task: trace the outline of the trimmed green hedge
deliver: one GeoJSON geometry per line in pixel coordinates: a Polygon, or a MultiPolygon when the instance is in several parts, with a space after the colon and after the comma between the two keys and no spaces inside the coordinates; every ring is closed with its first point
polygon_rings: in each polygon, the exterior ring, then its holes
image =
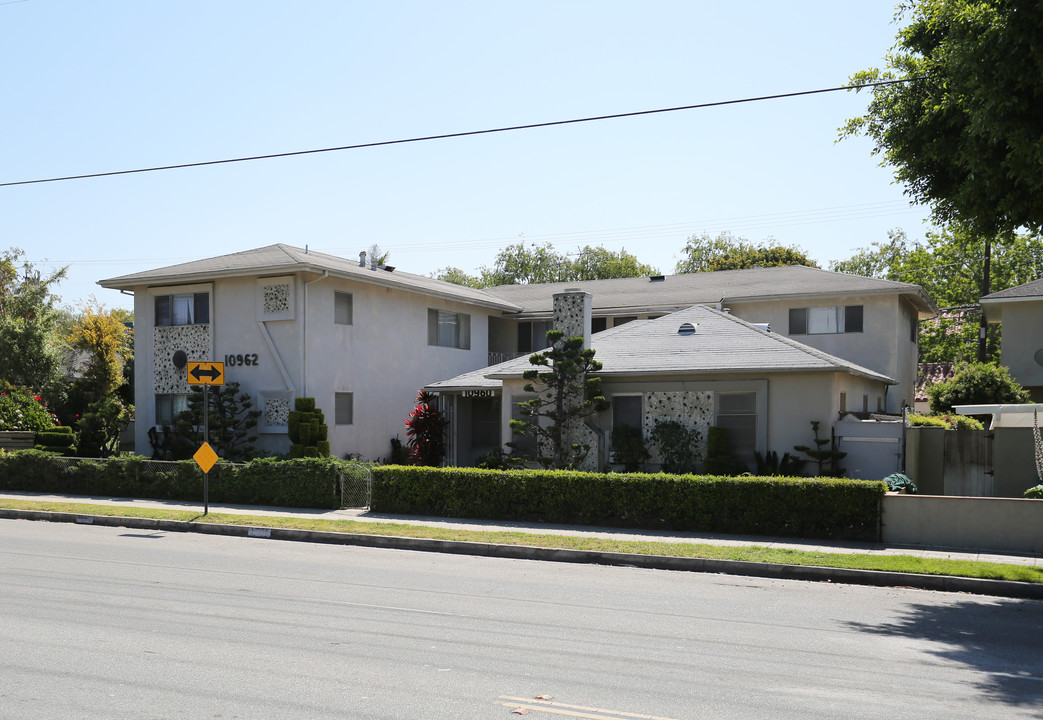
{"type": "MultiPolygon", "coordinates": [[[[11,453],[0,453],[0,490],[201,501],[203,496],[203,473],[195,462],[154,463],[141,457],[97,460],[58,458],[45,452],[27,450],[11,453]]],[[[243,504],[335,509],[340,507],[340,477],[369,471],[364,466],[331,458],[307,458],[290,460],[261,459],[240,465],[217,463],[209,473],[209,501],[215,503],[243,504]]]]}
{"type": "Polygon", "coordinates": [[[730,477],[653,474],[604,474],[556,471],[374,466],[371,508],[375,512],[607,526],[646,529],[879,541],[881,500],[886,491],[885,483],[854,480],[768,477],[730,477]]]}

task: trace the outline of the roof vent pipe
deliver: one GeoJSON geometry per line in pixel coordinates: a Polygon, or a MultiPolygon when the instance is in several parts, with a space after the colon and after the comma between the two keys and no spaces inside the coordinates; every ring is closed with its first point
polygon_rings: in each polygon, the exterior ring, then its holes
{"type": "Polygon", "coordinates": [[[359,267],[366,267],[366,253],[367,252],[363,251],[359,253],[359,267]]]}

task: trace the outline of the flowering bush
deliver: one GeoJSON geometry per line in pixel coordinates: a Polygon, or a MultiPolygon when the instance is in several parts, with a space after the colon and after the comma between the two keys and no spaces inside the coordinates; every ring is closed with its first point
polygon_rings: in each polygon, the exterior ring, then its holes
{"type": "Polygon", "coordinates": [[[421,391],[416,400],[416,406],[405,422],[407,428],[406,433],[410,450],[410,460],[413,465],[432,466],[441,465],[446,449],[445,433],[449,423],[437,406],[437,398],[432,394],[421,391]]]}
{"type": "Polygon", "coordinates": [[[40,396],[23,389],[15,389],[0,393],[0,430],[11,430],[40,431],[59,424],[57,418],[49,409],[40,396]]]}

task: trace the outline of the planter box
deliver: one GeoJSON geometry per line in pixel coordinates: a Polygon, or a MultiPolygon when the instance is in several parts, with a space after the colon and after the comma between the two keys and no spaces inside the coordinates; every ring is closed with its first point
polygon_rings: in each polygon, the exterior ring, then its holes
{"type": "Polygon", "coordinates": [[[11,450],[16,450],[33,449],[35,442],[35,437],[36,433],[32,431],[0,431],[0,448],[11,450]]]}

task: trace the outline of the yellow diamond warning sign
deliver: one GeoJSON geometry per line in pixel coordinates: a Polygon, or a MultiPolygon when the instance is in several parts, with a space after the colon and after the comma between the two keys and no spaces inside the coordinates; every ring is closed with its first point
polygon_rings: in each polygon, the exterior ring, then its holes
{"type": "Polygon", "coordinates": [[[196,452],[192,457],[202,469],[207,474],[213,466],[218,461],[218,456],[208,443],[204,442],[200,448],[196,452]]]}

